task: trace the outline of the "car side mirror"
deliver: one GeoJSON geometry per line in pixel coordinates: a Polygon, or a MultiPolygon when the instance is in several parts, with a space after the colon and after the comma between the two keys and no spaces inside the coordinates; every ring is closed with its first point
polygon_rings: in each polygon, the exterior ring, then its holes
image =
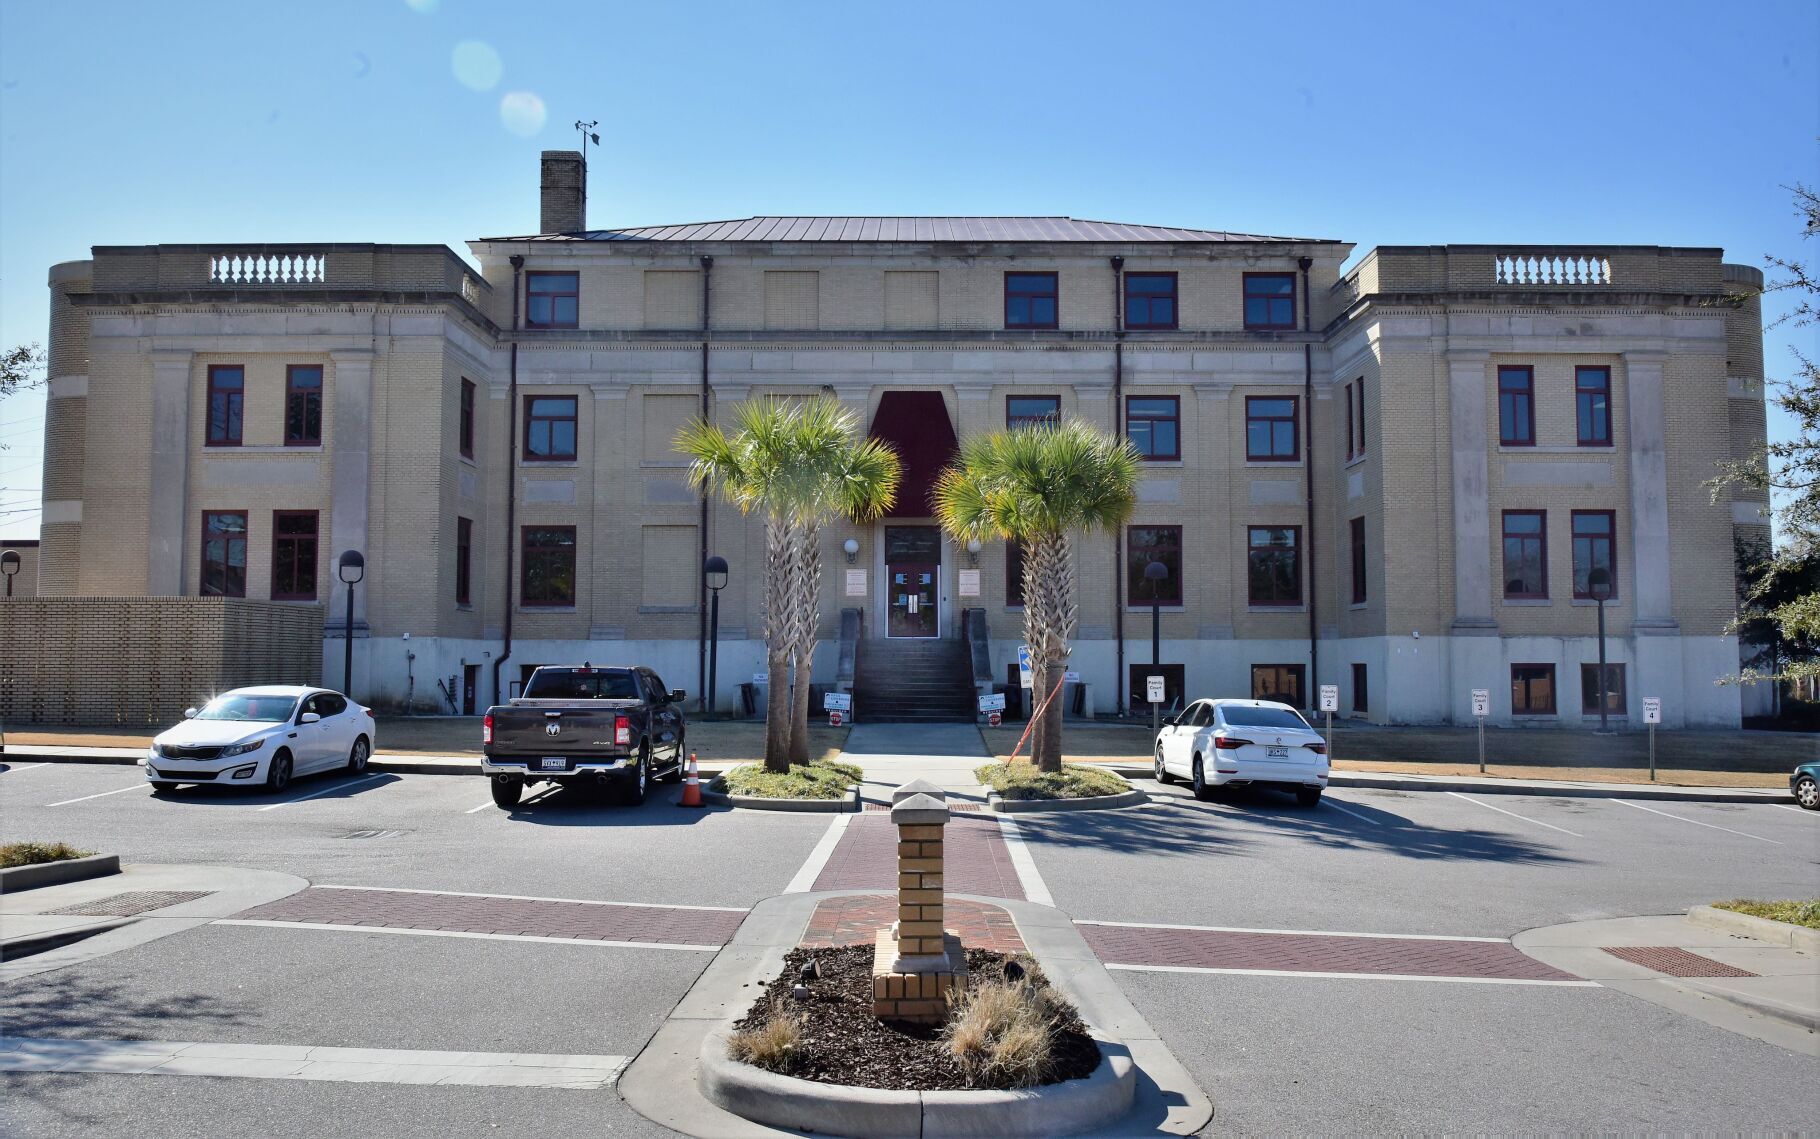
{"type": "Polygon", "coordinates": [[[189,707],[184,710],[183,713],[184,718],[195,718],[198,714],[198,709],[194,707],[189,707]]]}
{"type": "Polygon", "coordinates": [[[686,691],[682,689],[671,690],[668,698],[671,703],[683,703],[686,698],[686,691]]]}
{"type": "Polygon", "coordinates": [[[299,724],[309,724],[319,722],[322,718],[318,713],[312,712],[304,712],[299,719],[299,724]]]}
{"type": "Polygon", "coordinates": [[[1166,727],[1172,727],[1177,726],[1178,720],[1176,717],[1172,716],[1166,718],[1161,721],[1161,726],[1166,727]]]}

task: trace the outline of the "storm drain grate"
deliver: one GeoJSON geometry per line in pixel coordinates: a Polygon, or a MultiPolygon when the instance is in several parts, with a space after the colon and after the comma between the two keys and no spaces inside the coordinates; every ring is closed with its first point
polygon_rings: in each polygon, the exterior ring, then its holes
{"type": "Polygon", "coordinates": [[[408,830],[394,829],[365,829],[352,831],[340,836],[345,839],[385,839],[401,837],[412,832],[408,830]]]}
{"type": "Polygon", "coordinates": [[[1687,978],[1708,977],[1753,977],[1759,975],[1677,947],[1644,946],[1640,947],[1602,947],[1604,952],[1619,958],[1671,976],[1687,978]]]}
{"type": "Polygon", "coordinates": [[[74,916],[106,916],[129,917],[199,899],[210,895],[210,891],[139,891],[121,893],[89,902],[46,911],[48,914],[74,916]]]}

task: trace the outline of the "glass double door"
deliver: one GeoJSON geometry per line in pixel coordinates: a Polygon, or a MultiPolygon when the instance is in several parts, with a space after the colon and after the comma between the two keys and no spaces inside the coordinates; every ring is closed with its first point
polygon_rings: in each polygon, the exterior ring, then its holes
{"type": "Polygon", "coordinates": [[[887,636],[894,638],[933,638],[940,637],[939,586],[941,563],[940,531],[937,527],[914,526],[887,526],[885,530],[885,548],[887,592],[887,636]]]}

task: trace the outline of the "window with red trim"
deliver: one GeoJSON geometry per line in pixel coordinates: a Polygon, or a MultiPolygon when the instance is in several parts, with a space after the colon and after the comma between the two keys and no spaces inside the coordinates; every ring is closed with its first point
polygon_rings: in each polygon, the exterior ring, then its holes
{"type": "Polygon", "coordinates": [[[526,607],[569,607],[575,605],[576,528],[572,526],[525,526],[521,532],[521,604],[526,607]]]}
{"type": "Polygon", "coordinates": [[[207,405],[206,444],[212,446],[240,446],[242,441],[245,386],[244,366],[238,365],[209,365],[207,373],[207,405]]]}
{"type": "Polygon", "coordinates": [[[457,517],[455,576],[455,601],[457,605],[466,606],[471,604],[471,564],[472,542],[472,520],[464,517],[457,517]]]}
{"type": "Polygon", "coordinates": [[[1182,527],[1178,525],[1161,526],[1132,526],[1127,528],[1126,567],[1128,602],[1136,607],[1156,604],[1179,607],[1183,600],[1182,575],[1182,527]],[[1145,577],[1146,569],[1153,561],[1162,564],[1168,572],[1166,577],[1157,582],[1145,577]]]}
{"type": "Polygon", "coordinates": [[[248,516],[245,510],[233,511],[205,511],[202,515],[202,540],[199,593],[204,596],[246,597],[248,516]]]}
{"type": "Polygon", "coordinates": [[[523,450],[527,461],[571,461],[577,459],[577,429],[578,405],[576,396],[526,396],[523,450]]]}
{"type": "Polygon", "coordinates": [[[323,368],[319,365],[288,365],[286,372],[286,390],[284,442],[286,446],[320,445],[322,439],[321,429],[323,385],[323,368]]]}
{"type": "Polygon", "coordinates": [[[1173,272],[1129,272],[1124,275],[1125,295],[1125,328],[1133,330],[1173,330],[1178,327],[1177,274],[1173,272]]]}
{"type": "Polygon", "coordinates": [[[1243,279],[1244,328],[1252,330],[1294,330],[1297,324],[1295,275],[1291,273],[1245,273],[1243,279]]]}
{"type": "Polygon", "coordinates": [[[458,435],[459,454],[464,457],[473,458],[475,451],[476,411],[476,384],[464,377],[461,381],[460,394],[458,435]]]}
{"type": "Polygon", "coordinates": [[[316,600],[318,596],[317,579],[319,513],[313,510],[273,511],[272,568],[272,584],[271,595],[274,600],[316,600]]]}
{"type": "Polygon", "coordinates": [[[1534,428],[1534,396],[1533,369],[1528,366],[1499,366],[1498,374],[1500,444],[1507,446],[1533,446],[1536,442],[1534,428]]]}
{"type": "Polygon", "coordinates": [[[1004,276],[1004,324],[1007,329],[1054,329],[1058,327],[1059,291],[1057,272],[1007,272],[1004,276]]]}
{"type": "Polygon", "coordinates": [[[1351,575],[1351,600],[1353,604],[1363,604],[1367,601],[1368,573],[1366,542],[1366,520],[1362,517],[1350,519],[1351,575]]]}
{"type": "Polygon", "coordinates": [[[1575,372],[1577,443],[1581,446],[1608,446],[1612,444],[1610,409],[1610,368],[1602,366],[1577,366],[1575,372]]]}
{"type": "Polygon", "coordinates": [[[1299,396],[1247,396],[1246,401],[1247,461],[1292,462],[1299,461],[1299,396]]]}
{"type": "Polygon", "coordinates": [[[1542,511],[1508,510],[1502,513],[1502,529],[1504,597],[1508,599],[1544,599],[1548,598],[1547,565],[1546,514],[1542,511]]]}
{"type": "Polygon", "coordinates": [[[579,285],[577,272],[534,271],[526,274],[526,287],[525,314],[527,328],[578,328],[579,285]]]}
{"type": "Polygon", "coordinates": [[[1299,551],[1301,530],[1299,526],[1249,527],[1247,549],[1248,600],[1252,606],[1290,606],[1300,604],[1302,599],[1299,551]]]}
{"type": "Polygon", "coordinates": [[[1618,596],[1617,568],[1615,561],[1615,512],[1610,510],[1579,510],[1571,512],[1573,579],[1573,596],[1577,599],[1597,599],[1590,580],[1593,569],[1602,569],[1606,572],[1605,600],[1612,600],[1618,596]]]}
{"type": "Polygon", "coordinates": [[[1511,707],[1514,715],[1552,715],[1556,713],[1555,665],[1550,664],[1514,664],[1510,666],[1511,682],[1511,707]]]}

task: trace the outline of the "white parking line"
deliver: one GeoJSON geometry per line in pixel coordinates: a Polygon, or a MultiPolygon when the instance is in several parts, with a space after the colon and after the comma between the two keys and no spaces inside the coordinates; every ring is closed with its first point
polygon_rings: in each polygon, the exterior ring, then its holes
{"type": "Polygon", "coordinates": [[[1423,940],[1509,944],[1509,938],[1474,936],[1371,933],[1298,929],[1270,929],[1157,923],[1151,922],[1129,922],[1074,919],[1074,924],[1110,927],[1282,935],[1358,938],[1394,940],[1423,940]]]}
{"type": "Polygon", "coordinates": [[[134,790],[145,789],[148,785],[144,781],[134,785],[110,791],[47,804],[46,807],[56,807],[127,792],[134,790]]]}
{"type": "Polygon", "coordinates": [[[1781,808],[1799,812],[1803,814],[1813,814],[1802,807],[1786,804],[1770,804],[1781,808]]]}
{"type": "MultiPolygon", "coordinates": [[[[553,785],[524,799],[518,806],[526,806],[552,794],[559,790],[559,785],[553,785]]],[[[467,814],[477,813],[490,807],[497,807],[490,799],[472,808],[465,809],[462,813],[467,814]]]]}
{"type": "Polygon", "coordinates": [[[1556,980],[1339,972],[1148,965],[1134,965],[1109,963],[1104,966],[1109,970],[1307,978],[1419,981],[1454,983],[1564,987],[1599,987],[1598,982],[1586,980],[1556,980]]]}
{"type": "Polygon", "coordinates": [[[1664,817],[1761,841],[1777,845],[1783,845],[1779,841],[1716,825],[1682,817],[1636,803],[1623,800],[1616,800],[1621,804],[1664,817]]]}
{"type": "Polygon", "coordinates": [[[5,773],[17,773],[33,769],[49,766],[48,762],[34,763],[9,767],[5,773]]]}
{"type": "Polygon", "coordinates": [[[1041,905],[1053,907],[1055,903],[1033,860],[1017,822],[1011,815],[1001,815],[999,819],[1001,834],[1013,867],[1028,900],[1041,905]]]}
{"type": "Polygon", "coordinates": [[[718,952],[723,946],[715,945],[611,940],[451,930],[436,930],[413,928],[327,923],[298,922],[254,919],[217,919],[208,924],[215,925],[417,936],[443,937],[596,947],[718,952]]]}
{"type": "Polygon", "coordinates": [[[1378,825],[1378,821],[1371,818],[1355,810],[1350,809],[1333,800],[1330,796],[1323,796],[1322,802],[1326,805],[1358,819],[1378,825]]]}
{"type": "Polygon", "coordinates": [[[784,893],[798,893],[810,891],[837,846],[854,815],[853,813],[838,813],[833,816],[828,828],[785,888],[784,893]]]}
{"type": "Polygon", "coordinates": [[[388,777],[388,773],[378,773],[361,779],[339,784],[311,794],[257,808],[260,811],[267,811],[335,793],[356,786],[376,780],[388,777]]]}
{"type": "Polygon", "coordinates": [[[1506,815],[1575,837],[1585,837],[1572,831],[1500,808],[1457,792],[1445,792],[1460,799],[1506,815]]]}

